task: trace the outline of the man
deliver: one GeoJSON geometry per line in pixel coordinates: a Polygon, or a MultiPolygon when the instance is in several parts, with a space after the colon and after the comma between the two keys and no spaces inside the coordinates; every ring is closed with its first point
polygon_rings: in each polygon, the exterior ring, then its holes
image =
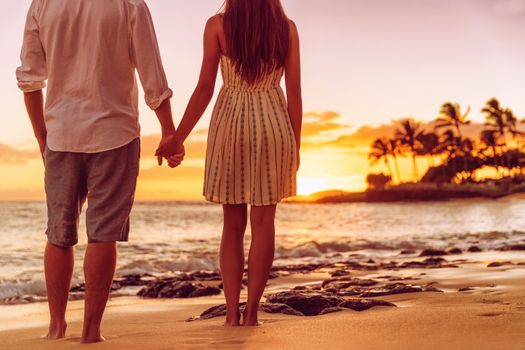
{"type": "Polygon", "coordinates": [[[65,314],[74,262],[73,247],[77,242],[78,221],[83,202],[87,199],[86,227],[89,239],[84,262],[85,286],[85,313],[81,342],[88,343],[102,341],[100,326],[115,271],[117,247],[115,242],[128,240],[130,211],[133,203],[139,164],[139,131],[137,86],[134,75],[137,69],[148,106],[156,112],[162,128],[162,137],[158,152],[160,166],[163,156],[177,154],[182,161],[183,148],[176,143],[170,104],[172,93],[167,83],[149,10],[143,0],[33,0],[27,16],[21,58],[22,64],[17,70],[18,85],[23,92],[27,109],[45,164],[45,185],[48,209],[47,245],[45,252],[45,272],[50,314],[49,339],[65,338],[66,326],[65,314]],[[42,92],[47,79],[45,111],[42,92]]]}

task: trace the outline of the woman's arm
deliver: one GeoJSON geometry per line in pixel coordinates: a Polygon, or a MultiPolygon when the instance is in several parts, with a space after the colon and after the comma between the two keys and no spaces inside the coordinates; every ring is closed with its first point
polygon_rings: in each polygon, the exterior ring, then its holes
{"type": "Polygon", "coordinates": [[[294,134],[297,147],[297,156],[299,161],[299,151],[301,144],[301,133],[303,108],[302,103],[301,80],[300,47],[298,31],[296,25],[290,20],[290,47],[285,70],[286,91],[288,106],[288,110],[294,134]]]}
{"type": "Polygon", "coordinates": [[[209,19],[206,25],[204,36],[204,49],[203,60],[199,80],[186,109],[183,117],[177,130],[176,137],[177,141],[183,143],[191,132],[207,108],[213,96],[221,52],[218,35],[221,23],[217,15],[209,19]]]}

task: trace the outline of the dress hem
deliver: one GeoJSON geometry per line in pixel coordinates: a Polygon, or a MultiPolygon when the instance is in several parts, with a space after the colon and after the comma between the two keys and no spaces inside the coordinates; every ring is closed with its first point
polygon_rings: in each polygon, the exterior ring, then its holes
{"type": "Polygon", "coordinates": [[[204,196],[206,200],[206,201],[217,204],[226,205],[238,205],[245,204],[253,206],[267,206],[276,205],[280,203],[284,199],[293,197],[297,195],[296,193],[292,193],[292,194],[283,195],[278,199],[274,201],[263,201],[262,204],[258,202],[256,203],[253,202],[248,200],[242,201],[230,201],[222,200],[218,198],[213,198],[209,196],[204,196]]]}

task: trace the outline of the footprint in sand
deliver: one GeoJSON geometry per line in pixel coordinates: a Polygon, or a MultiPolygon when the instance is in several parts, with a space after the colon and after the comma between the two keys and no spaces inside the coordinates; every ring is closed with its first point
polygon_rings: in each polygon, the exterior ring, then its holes
{"type": "Polygon", "coordinates": [[[478,316],[493,317],[499,316],[504,314],[504,312],[486,312],[488,313],[484,313],[478,314],[478,316]]]}

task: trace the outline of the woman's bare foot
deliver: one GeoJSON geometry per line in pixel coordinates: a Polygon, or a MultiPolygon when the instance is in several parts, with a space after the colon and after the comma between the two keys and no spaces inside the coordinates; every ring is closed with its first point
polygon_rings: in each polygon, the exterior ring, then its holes
{"type": "Polygon", "coordinates": [[[243,320],[242,325],[247,327],[258,326],[262,325],[262,322],[258,321],[258,315],[257,311],[254,312],[250,312],[245,309],[243,313],[243,320]]]}
{"type": "Polygon", "coordinates": [[[239,312],[236,313],[238,314],[231,316],[227,315],[226,317],[225,326],[235,327],[240,326],[240,319],[241,317],[239,312]]]}
{"type": "Polygon", "coordinates": [[[67,325],[65,321],[57,324],[50,324],[48,333],[40,338],[44,339],[53,340],[65,338],[66,334],[67,325]]]}
{"type": "Polygon", "coordinates": [[[103,342],[106,340],[102,335],[98,334],[98,335],[82,337],[80,341],[80,343],[85,344],[89,344],[94,343],[103,342]]]}
{"type": "Polygon", "coordinates": [[[84,326],[83,333],[81,338],[80,343],[85,344],[87,344],[101,342],[105,341],[105,339],[101,334],[100,329],[100,325],[97,325],[93,326],[89,323],[85,323],[84,326]]]}
{"type": "Polygon", "coordinates": [[[260,326],[264,323],[263,322],[256,320],[246,320],[243,322],[243,326],[247,327],[251,327],[260,326]]]}

